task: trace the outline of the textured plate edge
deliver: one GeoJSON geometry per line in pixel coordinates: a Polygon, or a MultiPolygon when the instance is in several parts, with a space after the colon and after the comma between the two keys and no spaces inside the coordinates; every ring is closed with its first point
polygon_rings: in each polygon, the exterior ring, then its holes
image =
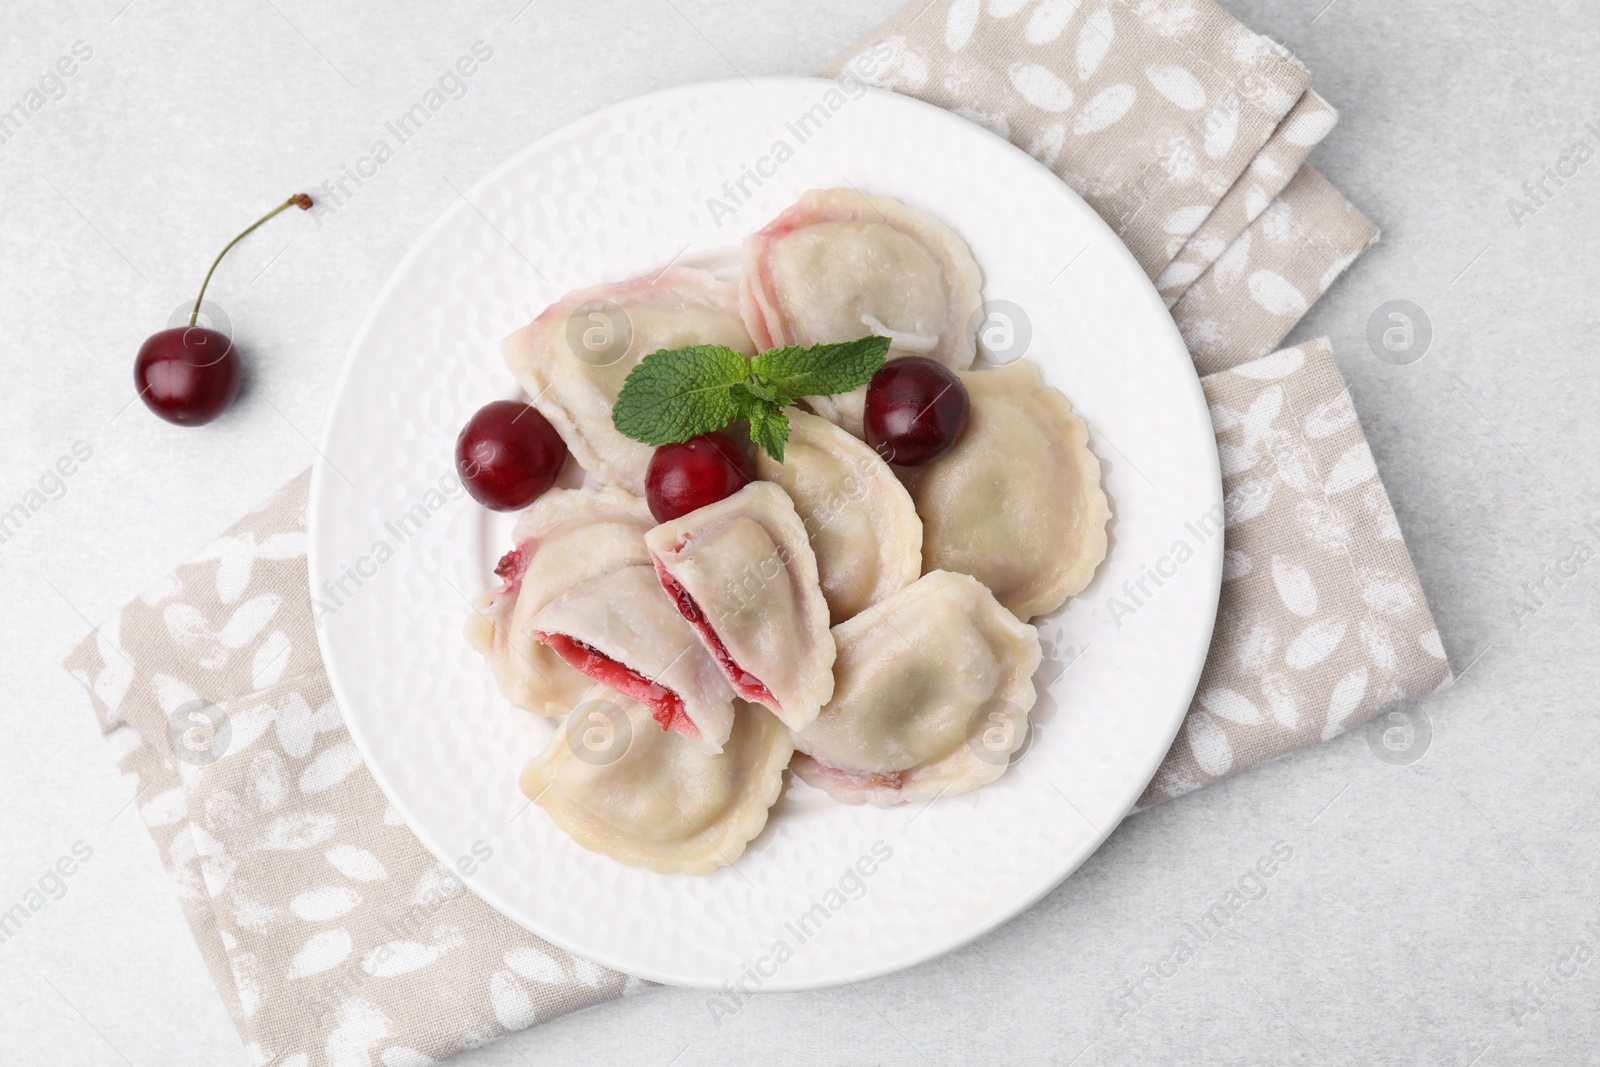
{"type": "MultiPolygon", "coordinates": [[[[349,385],[357,351],[372,328],[380,309],[407,269],[435,235],[466,212],[468,200],[528,156],[558,144],[598,118],[646,105],[731,88],[831,85],[832,80],[792,76],[714,79],[672,87],[625,99],[579,117],[523,147],[489,170],[417,237],[373,299],[348,347],[333,387],[312,470],[308,506],[308,581],[313,598],[326,572],[318,548],[319,498],[330,474],[326,453],[331,446],[333,417],[349,385]]],[[[829,988],[877,978],[926,963],[975,942],[1025,912],[1059,886],[1095,854],[1126,817],[1155,776],[1183,725],[1208,656],[1220,601],[1224,537],[1208,543],[1206,583],[1210,622],[1182,690],[1188,694],[1175,713],[1164,743],[1148,770],[1118,803],[1118,816],[1091,836],[1092,846],[1031,894],[984,921],[913,954],[883,964],[824,978],[786,982],[777,978],[764,983],[762,992],[799,992],[829,988]]],[[[1209,407],[1188,349],[1154,287],[1123,242],[1098,213],[1042,163],[1002,137],[939,106],[886,90],[868,89],[871,95],[890,98],[939,122],[977,132],[1049,178],[1081,208],[1090,229],[1098,229],[1110,255],[1122,258],[1144,282],[1151,302],[1189,373],[1194,400],[1209,425],[1209,407]]],[[[449,868],[454,852],[431,840],[377,764],[360,730],[344,717],[344,688],[321,626],[314,629],[333,697],[341,704],[341,717],[371,776],[414,836],[437,861],[449,868]]],[[[606,958],[525,924],[493,893],[464,880],[467,888],[510,922],[572,954],[628,975],[681,988],[716,992],[721,986],[606,958]]],[[[1214,506],[1223,504],[1219,456],[1214,447],[1205,451],[1214,506]]]]}

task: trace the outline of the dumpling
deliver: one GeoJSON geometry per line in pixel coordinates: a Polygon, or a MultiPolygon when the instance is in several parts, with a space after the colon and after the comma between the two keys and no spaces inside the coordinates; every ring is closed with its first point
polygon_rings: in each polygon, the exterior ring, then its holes
{"type": "Polygon", "coordinates": [[[612,407],[630,370],[651,352],[694,344],[722,344],[749,356],[755,350],[739,313],[737,287],[700,270],[674,266],[655,275],[569,293],[504,341],[503,356],[536,407],[553,424],[583,469],[602,482],[643,495],[645,474],[653,449],[620,433],[612,423],[612,407]]]}
{"type": "Polygon", "coordinates": [[[520,775],[521,791],[547,812],[558,827],[582,847],[626,864],[664,873],[704,874],[735,861],[762,829],[782,787],[783,771],[794,749],[788,731],[763,708],[741,704],[722,753],[709,754],[677,733],[655,729],[652,710],[620,694],[599,686],[520,775]]]}
{"type": "Polygon", "coordinates": [[[814,189],[743,243],[740,300],[750,334],[761,348],[843,341],[873,333],[894,337],[897,349],[934,358],[956,370],[970,367],[976,352],[971,320],[980,303],[981,275],[965,242],[944,223],[895,199],[864,194],[852,188],[814,189]]]}
{"type": "Polygon", "coordinates": [[[983,586],[969,576],[934,570],[874,607],[833,629],[838,651],[834,697],[809,726],[794,733],[796,775],[842,802],[885,806],[969,791],[999,778],[1025,739],[1036,694],[1031,678],[1042,660],[1037,631],[1005,610],[983,586]]]}
{"type": "Polygon", "coordinates": [[[740,698],[763,704],[792,729],[808,724],[832,693],[835,648],[828,626],[829,611],[819,583],[817,564],[803,524],[784,490],[769,482],[756,481],[724,499],[653,528],[645,537],[660,583],[740,698]]]}
{"type": "MultiPolygon", "coordinates": [[[[889,336],[897,353],[924,355],[959,371],[970,367],[976,354],[974,315],[981,303],[981,273],[964,240],[944,223],[891,197],[868,196],[852,188],[814,189],[743,243],[740,303],[751,336],[760,348],[845,341],[870,334],[889,336]]],[[[865,390],[806,400],[820,414],[861,438],[865,390]]]]}
{"type": "Polygon", "coordinates": [[[661,588],[650,564],[622,566],[570,589],[534,613],[528,623],[535,637],[574,669],[649,706],[661,728],[679,731],[712,752],[720,751],[733,725],[733,691],[710,654],[661,588]]]}
{"type": "Polygon", "coordinates": [[[550,489],[518,517],[512,536],[514,548],[500,560],[496,571],[503,583],[476,599],[465,630],[469,643],[487,659],[501,691],[514,705],[545,716],[565,715],[594,682],[566,664],[551,649],[534,639],[528,624],[533,614],[567,589],[621,566],[650,563],[643,535],[655,523],[642,499],[616,488],[550,489]]]}
{"type": "Polygon", "coordinates": [[[1087,585],[1108,549],[1105,528],[1111,512],[1100,484],[1099,462],[1087,446],[1087,428],[1061,393],[1045,384],[1033,362],[1020,360],[1004,367],[960,373],[972,401],[966,429],[951,450],[925,466],[898,469],[923,521],[923,567],[967,573],[981,580],[1003,604],[1023,620],[1051,612],[1087,585]]]}
{"type": "Polygon", "coordinates": [[[805,526],[816,557],[821,587],[830,611],[830,625],[836,625],[916,580],[922,569],[922,523],[907,492],[881,457],[863,442],[825,419],[792,408],[785,410],[791,424],[783,464],[760,451],[755,460],[758,475],[786,490],[805,526]]]}

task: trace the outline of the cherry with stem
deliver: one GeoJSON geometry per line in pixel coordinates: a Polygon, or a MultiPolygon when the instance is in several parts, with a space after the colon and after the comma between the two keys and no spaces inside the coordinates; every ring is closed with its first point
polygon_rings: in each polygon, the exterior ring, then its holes
{"type": "Polygon", "coordinates": [[[314,205],[310,195],[297,192],[234,237],[215,258],[205,276],[187,326],[173,327],[153,334],[141,345],[135,363],[135,384],[142,402],[156,415],[177,425],[196,426],[208,423],[225,411],[237,397],[242,377],[242,363],[228,335],[196,325],[204,296],[218,264],[239,241],[290,206],[308,210],[314,205]]]}

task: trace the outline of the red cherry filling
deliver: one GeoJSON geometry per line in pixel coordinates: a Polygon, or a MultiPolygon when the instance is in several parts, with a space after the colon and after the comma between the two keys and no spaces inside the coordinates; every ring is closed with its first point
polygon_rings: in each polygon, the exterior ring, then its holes
{"type": "Polygon", "coordinates": [[[521,582],[529,562],[529,544],[524,543],[505,553],[494,568],[494,572],[504,582],[503,593],[515,594],[520,588],[521,582]]]}
{"type": "Polygon", "coordinates": [[[666,522],[728,497],[754,480],[754,470],[749,458],[734,440],[720,431],[693,437],[683,442],[659,446],[653,454],[646,473],[646,502],[656,522],[666,522]]]}
{"type": "Polygon", "coordinates": [[[664,729],[675,729],[691,737],[698,737],[698,729],[688,717],[681,697],[674,692],[648,679],[592,646],[562,634],[535,631],[534,636],[553,650],[571,667],[650,708],[653,717],[664,729]]]}
{"type": "Polygon", "coordinates": [[[867,442],[889,462],[905,467],[927,463],[948,451],[964,431],[971,407],[967,390],[955,373],[932,359],[914,356],[889,360],[875,373],[867,388],[864,412],[864,429],[867,442]]]}
{"type": "Polygon", "coordinates": [[[654,560],[657,574],[662,586],[672,598],[681,614],[697,631],[739,696],[748,701],[757,702],[776,710],[779,706],[769,688],[754,675],[739,665],[710,624],[701,608],[688,591],[671,575],[665,570],[659,560],[654,560]]]}

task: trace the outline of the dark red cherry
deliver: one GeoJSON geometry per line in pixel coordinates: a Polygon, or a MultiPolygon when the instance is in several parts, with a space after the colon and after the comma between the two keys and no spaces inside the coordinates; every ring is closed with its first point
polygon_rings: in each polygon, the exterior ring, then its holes
{"type": "Polygon", "coordinates": [[[141,346],[134,365],[137,394],[152,412],[176,425],[195,426],[208,423],[228,408],[238,395],[243,365],[228,335],[197,325],[205,293],[217,266],[233,246],[266,221],[293,206],[307,211],[314,205],[309,195],[297,192],[233,238],[215,258],[204,279],[186,327],[174,327],[151,335],[141,346]]]}
{"type": "Polygon", "coordinates": [[[686,441],[657,447],[648,466],[646,477],[646,502],[657,522],[666,522],[729,496],[754,480],[754,471],[750,459],[734,440],[720,431],[693,437],[686,441]]]}
{"type": "Polygon", "coordinates": [[[913,356],[891,359],[878,370],[869,383],[865,403],[864,423],[867,442],[891,463],[909,467],[924,464],[940,456],[953,446],[966,426],[971,404],[966,388],[954,372],[930,358],[913,356]]]}
{"type": "Polygon", "coordinates": [[[471,496],[484,506],[497,511],[519,510],[530,504],[554,484],[567,457],[566,445],[545,417],[530,405],[517,401],[506,400],[489,403],[474,414],[458,436],[455,454],[457,471],[471,496]]]}
{"type": "Polygon", "coordinates": [[[238,395],[242,376],[242,362],[229,337],[212,329],[193,326],[172,328],[153,334],[141,345],[135,361],[135,385],[142,400],[153,413],[174,424],[192,426],[209,423],[229,407],[238,395]]]}

